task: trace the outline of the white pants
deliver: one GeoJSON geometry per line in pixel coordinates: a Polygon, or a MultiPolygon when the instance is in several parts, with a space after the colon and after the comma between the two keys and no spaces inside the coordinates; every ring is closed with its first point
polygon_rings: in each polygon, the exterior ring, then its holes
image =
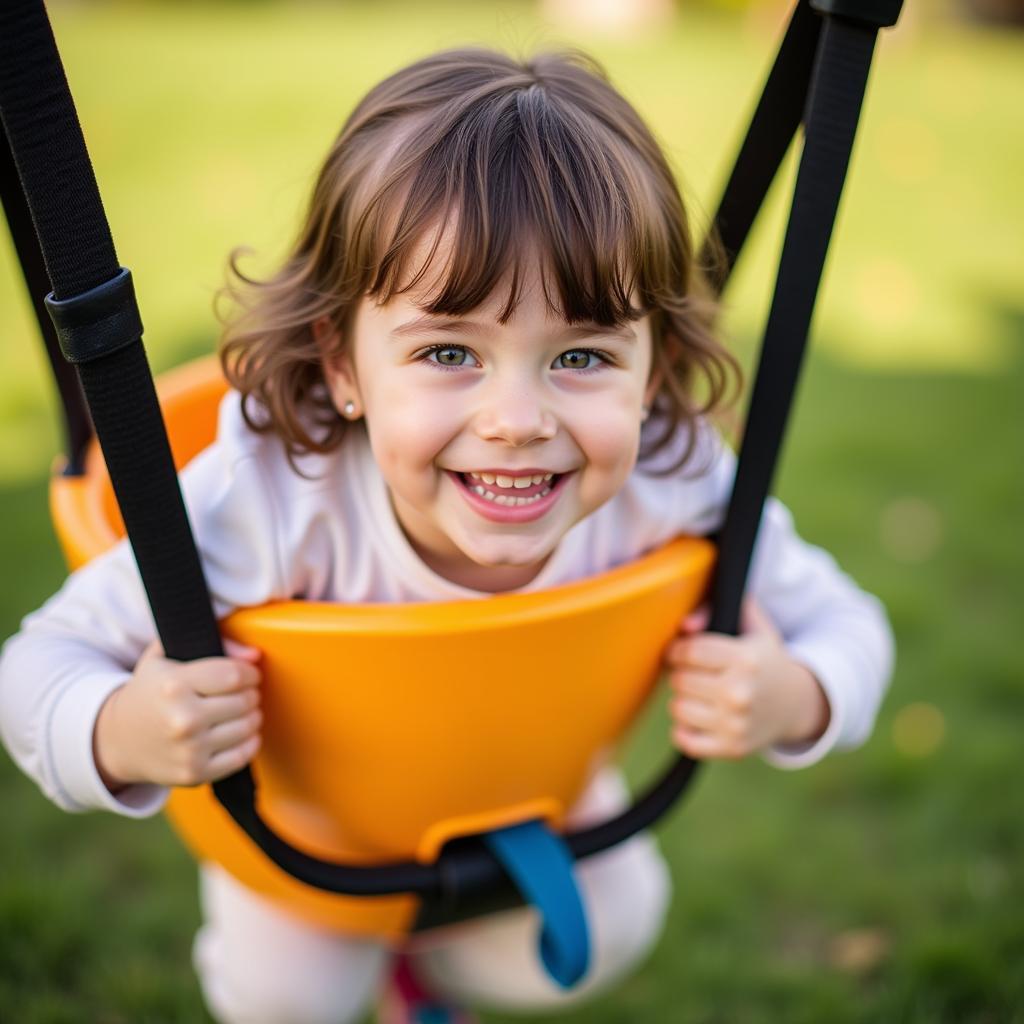
{"type": "MultiPolygon", "coordinates": [[[[579,862],[575,870],[591,929],[591,966],[585,979],[571,991],[564,991],[547,977],[537,954],[538,916],[526,906],[411,938],[408,949],[414,970],[436,994],[458,1005],[509,1011],[541,1011],[572,1004],[614,983],[640,962],[659,936],[670,895],[668,871],[652,837],[642,833],[623,844],[579,862]]],[[[390,953],[386,945],[319,928],[294,917],[243,886],[218,867],[205,863],[199,871],[204,922],[195,939],[193,958],[208,1007],[221,1024],[344,1024],[359,1021],[367,1012],[386,974],[390,953]]],[[[596,777],[568,818],[574,828],[604,820],[626,805],[628,795],[620,773],[608,768],[596,777]]]]}

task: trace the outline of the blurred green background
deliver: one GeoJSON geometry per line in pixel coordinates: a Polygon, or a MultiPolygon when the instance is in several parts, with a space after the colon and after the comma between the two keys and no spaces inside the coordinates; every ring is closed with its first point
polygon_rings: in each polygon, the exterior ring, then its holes
{"type": "MultiPolygon", "coordinates": [[[[780,773],[758,762],[714,765],[660,834],[675,871],[676,895],[666,935],[650,963],[614,993],[564,1016],[569,1021],[778,1022],[1024,1022],[1024,803],[1019,787],[1024,661],[1018,644],[1024,609],[1024,387],[1024,129],[1024,33],[977,17],[987,5],[1020,14],[1016,3],[942,5],[921,0],[881,40],[816,317],[813,343],[777,485],[807,538],[824,546],[889,608],[900,646],[896,677],[870,743],[801,773],[780,773]]],[[[210,305],[232,245],[254,246],[253,267],[271,267],[294,231],[314,169],[354,101],[384,74],[434,49],[473,41],[520,52],[569,43],[594,52],[662,139],[699,224],[706,221],[779,37],[785,3],[650,4],[651,23],[611,27],[573,22],[566,3],[54,3],[51,11],[122,263],[132,268],[156,369],[211,350],[216,330],[210,305]]],[[[136,824],[102,815],[70,817],[50,806],[4,757],[0,758],[0,1021],[107,1024],[206,1020],[188,960],[197,918],[194,868],[161,819],[136,824]]],[[[56,409],[7,236],[0,240],[0,573],[0,637],[59,586],[64,571],[45,516],[46,472],[59,446],[56,409]]],[[[748,363],[767,309],[791,176],[785,173],[735,278],[722,328],[748,363]]],[[[662,761],[666,740],[657,710],[638,733],[627,761],[638,777],[662,761]]]]}

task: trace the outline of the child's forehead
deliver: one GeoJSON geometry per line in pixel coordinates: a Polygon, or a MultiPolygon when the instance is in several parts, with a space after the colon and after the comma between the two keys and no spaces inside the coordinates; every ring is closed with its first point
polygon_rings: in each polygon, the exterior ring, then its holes
{"type": "Polygon", "coordinates": [[[384,304],[368,298],[364,300],[363,324],[395,341],[414,340],[428,335],[451,338],[453,343],[469,338],[501,340],[512,337],[544,343],[551,341],[566,342],[599,335],[611,339],[633,341],[642,333],[647,321],[646,316],[638,323],[602,325],[590,320],[570,321],[550,304],[539,281],[530,281],[523,289],[511,316],[502,316],[508,298],[506,290],[498,288],[476,308],[459,313],[433,310],[431,293],[408,292],[395,294],[384,304]]]}
{"type": "Polygon", "coordinates": [[[633,325],[609,326],[590,321],[572,321],[551,312],[547,306],[540,307],[528,302],[519,305],[512,317],[505,319],[499,318],[497,305],[492,308],[491,304],[463,315],[436,313],[412,303],[393,303],[386,319],[396,322],[389,332],[395,337],[413,337],[423,333],[436,332],[454,335],[469,333],[498,336],[503,332],[527,327],[540,336],[552,335],[569,339],[597,334],[626,337],[635,336],[633,325]]]}

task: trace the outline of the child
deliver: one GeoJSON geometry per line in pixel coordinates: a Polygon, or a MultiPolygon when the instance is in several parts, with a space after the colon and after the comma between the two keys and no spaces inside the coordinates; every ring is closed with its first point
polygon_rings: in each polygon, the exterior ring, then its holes
{"type": "MultiPolygon", "coordinates": [[[[523,63],[485,50],[460,50],[423,59],[375,86],[354,111],[323,165],[298,242],[280,270],[265,282],[238,276],[239,313],[228,323],[221,356],[233,389],[222,405],[217,442],[185,469],[183,485],[218,616],[236,607],[296,597],[354,602],[447,600],[550,587],[626,563],[681,533],[704,535],[719,526],[734,470],[734,457],[707,422],[736,366],[710,330],[713,310],[695,263],[687,219],[669,167],[648,129],[592,62],[579,55],[541,56],[523,63]]],[[[234,645],[226,656],[179,665],[162,657],[130,552],[123,544],[74,575],[6,646],[0,670],[0,725],[15,760],[65,810],[103,808],[138,818],[158,811],[170,785],[192,785],[223,777],[251,760],[260,743],[258,652],[234,645]]],[[[664,656],[672,687],[672,739],[677,748],[697,758],[740,758],[756,752],[783,768],[806,765],[868,736],[891,668],[891,640],[884,612],[823,553],[797,538],[786,510],[773,499],[762,521],[741,637],[707,635],[704,610],[688,616],[664,656]]],[[[531,911],[515,910],[412,941],[407,969],[454,1003],[526,1010],[555,1007],[607,987],[639,963],[659,933],[668,896],[667,872],[650,836],[640,835],[577,866],[594,938],[590,976],[572,993],[559,992],[534,961],[531,911]]],[[[195,962],[210,1010],[223,1022],[336,1022],[360,1020],[384,976],[390,954],[380,945],[308,926],[209,864],[200,867],[204,924],[195,940],[195,962]]],[[[597,774],[571,814],[574,825],[609,817],[627,800],[620,775],[609,769],[597,774]]],[[[393,987],[390,1013],[404,1018],[403,985],[393,987]]]]}

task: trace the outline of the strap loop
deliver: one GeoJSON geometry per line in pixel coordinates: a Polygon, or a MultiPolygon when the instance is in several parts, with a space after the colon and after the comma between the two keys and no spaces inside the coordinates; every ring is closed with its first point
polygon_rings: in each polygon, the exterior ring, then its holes
{"type": "Polygon", "coordinates": [[[902,8],[903,0],[810,0],[811,7],[822,14],[847,19],[874,29],[896,26],[902,8]]]}
{"type": "Polygon", "coordinates": [[[61,349],[68,362],[75,364],[87,363],[138,342],[143,335],[143,327],[136,299],[130,271],[122,266],[117,276],[90,290],[63,300],[57,300],[52,291],[44,301],[56,330],[61,349]]]}
{"type": "Polygon", "coordinates": [[[516,885],[524,899],[536,907],[543,918],[538,952],[549,975],[562,988],[570,988],[581,980],[589,967],[590,945],[586,916],[573,871],[573,857],[564,841],[538,820],[494,831],[481,837],[516,885]]]}

